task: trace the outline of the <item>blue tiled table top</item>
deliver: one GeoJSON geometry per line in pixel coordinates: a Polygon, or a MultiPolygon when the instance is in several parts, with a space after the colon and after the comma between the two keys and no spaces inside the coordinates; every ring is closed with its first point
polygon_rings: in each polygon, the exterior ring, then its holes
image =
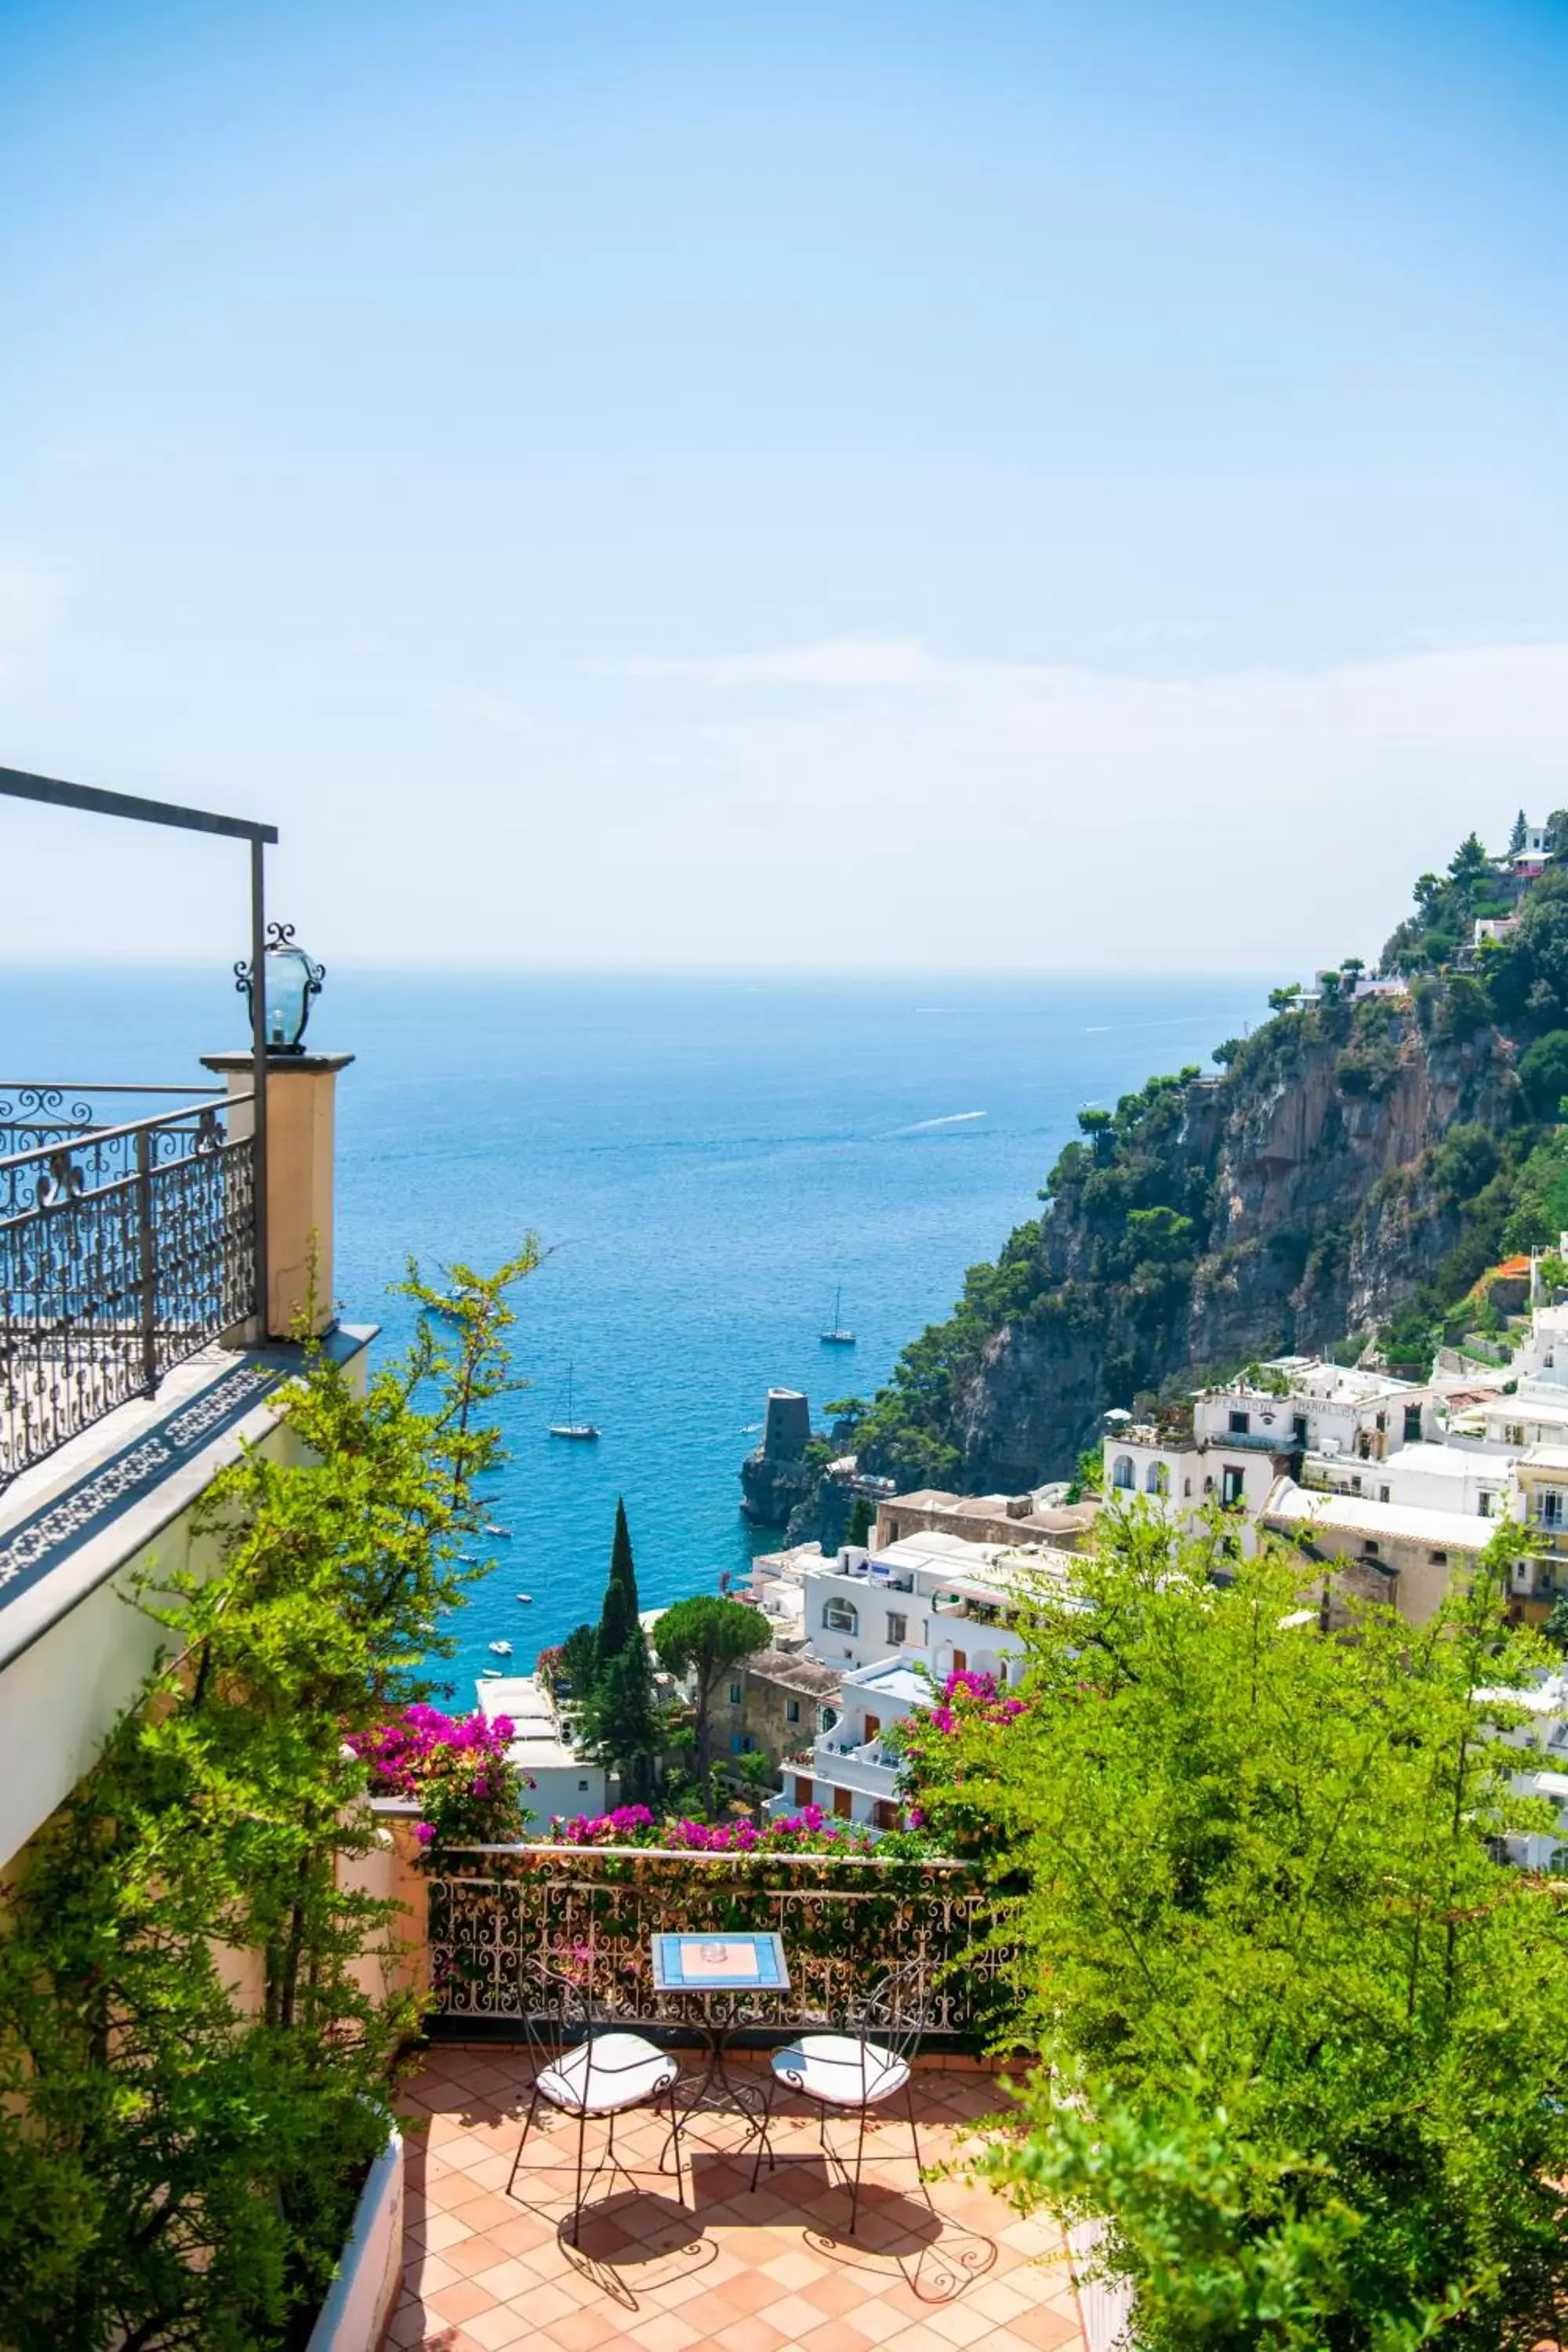
{"type": "Polygon", "coordinates": [[[760,1990],[788,1990],[790,1982],[782,1940],[775,1932],[712,1934],[658,1934],[651,1938],[654,1986],[658,1990],[698,1993],[760,1990]]]}

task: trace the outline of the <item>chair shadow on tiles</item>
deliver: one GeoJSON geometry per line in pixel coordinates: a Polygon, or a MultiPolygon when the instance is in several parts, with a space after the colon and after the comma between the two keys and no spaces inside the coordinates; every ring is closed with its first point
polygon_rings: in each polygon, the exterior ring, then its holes
{"type": "Polygon", "coordinates": [[[876,2155],[868,2151],[859,2193],[855,2233],[849,2235],[849,2176],[835,2147],[823,2150],[816,2117],[778,2116],[779,2158],[773,2169],[763,2168],[756,2190],[749,2189],[750,2163],[700,2150],[692,2163],[697,2217],[721,2245],[727,2229],[799,2230],[806,2249],[836,2267],[857,2269],[889,2280],[900,2276],[920,2301],[949,2305],[995,2265],[996,2243],[935,2208],[923,2180],[907,2188],[873,2176],[876,2155]]]}
{"type": "Polygon", "coordinates": [[[641,2312],[641,2298],[715,2262],[719,2246],[702,2231],[700,2218],[675,2194],[673,2179],[668,2194],[658,2183],[657,2141],[645,2136],[622,2147],[602,2133],[586,2151],[581,2175],[572,2158],[577,2131],[568,2117],[547,2111],[535,2120],[527,2165],[516,2164],[505,2192],[510,2201],[553,2224],[556,2247],[568,2266],[629,2313],[641,2312]]]}
{"type": "Polygon", "coordinates": [[[628,2312],[638,2313],[642,2297],[710,2265],[718,2257],[719,2244],[702,2231],[700,2218],[658,2193],[635,2189],[614,2193],[584,2209],[574,2242],[570,2213],[563,2215],[556,2227],[556,2245],[569,2265],[628,2312]]]}

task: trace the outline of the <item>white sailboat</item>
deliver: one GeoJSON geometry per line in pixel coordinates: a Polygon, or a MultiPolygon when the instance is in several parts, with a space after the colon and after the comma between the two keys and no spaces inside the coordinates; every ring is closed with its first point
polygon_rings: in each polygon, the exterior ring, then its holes
{"type": "Polygon", "coordinates": [[[855,1346],[856,1335],[852,1330],[843,1326],[841,1318],[841,1286],[836,1289],[831,1327],[821,1331],[819,1338],[822,1344],[836,1346],[855,1346]]]}
{"type": "Polygon", "coordinates": [[[567,1374],[567,1411],[564,1422],[550,1425],[549,1433],[553,1438],[581,1442],[597,1441],[601,1433],[597,1425],[589,1421],[579,1421],[574,1418],[573,1405],[573,1370],[569,1364],[567,1374]]]}

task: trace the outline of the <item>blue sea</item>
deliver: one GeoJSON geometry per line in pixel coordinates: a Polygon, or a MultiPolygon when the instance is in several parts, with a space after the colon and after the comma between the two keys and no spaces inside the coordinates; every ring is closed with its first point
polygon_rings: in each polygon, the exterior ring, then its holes
{"type": "MultiPolygon", "coordinates": [[[[493,1518],[511,1533],[459,1621],[454,1687],[466,1705],[492,1639],[510,1639],[515,1671],[600,1605],[617,1496],[625,1496],[645,1606],[706,1588],[778,1540],[741,1522],[737,1475],[773,1383],[803,1388],[814,1405],[876,1390],[908,1339],[949,1308],[969,1264],[993,1255],[1012,1225],[1037,1212],[1037,1192],[1079,1109],[1192,1061],[1265,1013],[1265,978],[750,979],[335,970],[330,973],[310,1042],[356,1055],[339,1083],[338,1289],[345,1319],[380,1322],[387,1350],[407,1340],[412,1310],[387,1291],[411,1253],[433,1271],[455,1257],[488,1267],[536,1231],[549,1255],[516,1294],[515,1368],[530,1385],[501,1406],[508,1460],[494,1483],[493,1518]],[[552,1441],[547,1424],[564,1417],[570,1370],[574,1410],[602,1428],[596,1445],[552,1441]],[[821,1344],[838,1291],[854,1349],[821,1344]]],[[[192,971],[44,971],[0,964],[0,1076],[100,1082],[201,1079],[199,1052],[242,1044],[243,1008],[221,976],[192,971]]]]}

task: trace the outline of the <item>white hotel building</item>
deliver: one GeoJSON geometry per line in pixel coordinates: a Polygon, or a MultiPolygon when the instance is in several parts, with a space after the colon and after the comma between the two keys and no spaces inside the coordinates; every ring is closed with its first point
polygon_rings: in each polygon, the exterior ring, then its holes
{"type": "Polygon", "coordinates": [[[963,1670],[993,1675],[1001,1685],[1021,1680],[1023,1643],[1016,1615],[1041,1580],[1064,1587],[1072,1567],[1071,1556],[1043,1546],[1014,1547],[966,1542],[943,1531],[911,1535],[874,1554],[852,1546],[804,1570],[804,1623],[814,1655],[843,1676],[839,1716],[808,1748],[784,1760],[782,1790],[769,1807],[775,1816],[792,1815],[812,1802],[839,1816],[885,1829],[897,1826],[899,1758],[886,1735],[909,1716],[928,1706],[949,1675],[963,1670]]]}

